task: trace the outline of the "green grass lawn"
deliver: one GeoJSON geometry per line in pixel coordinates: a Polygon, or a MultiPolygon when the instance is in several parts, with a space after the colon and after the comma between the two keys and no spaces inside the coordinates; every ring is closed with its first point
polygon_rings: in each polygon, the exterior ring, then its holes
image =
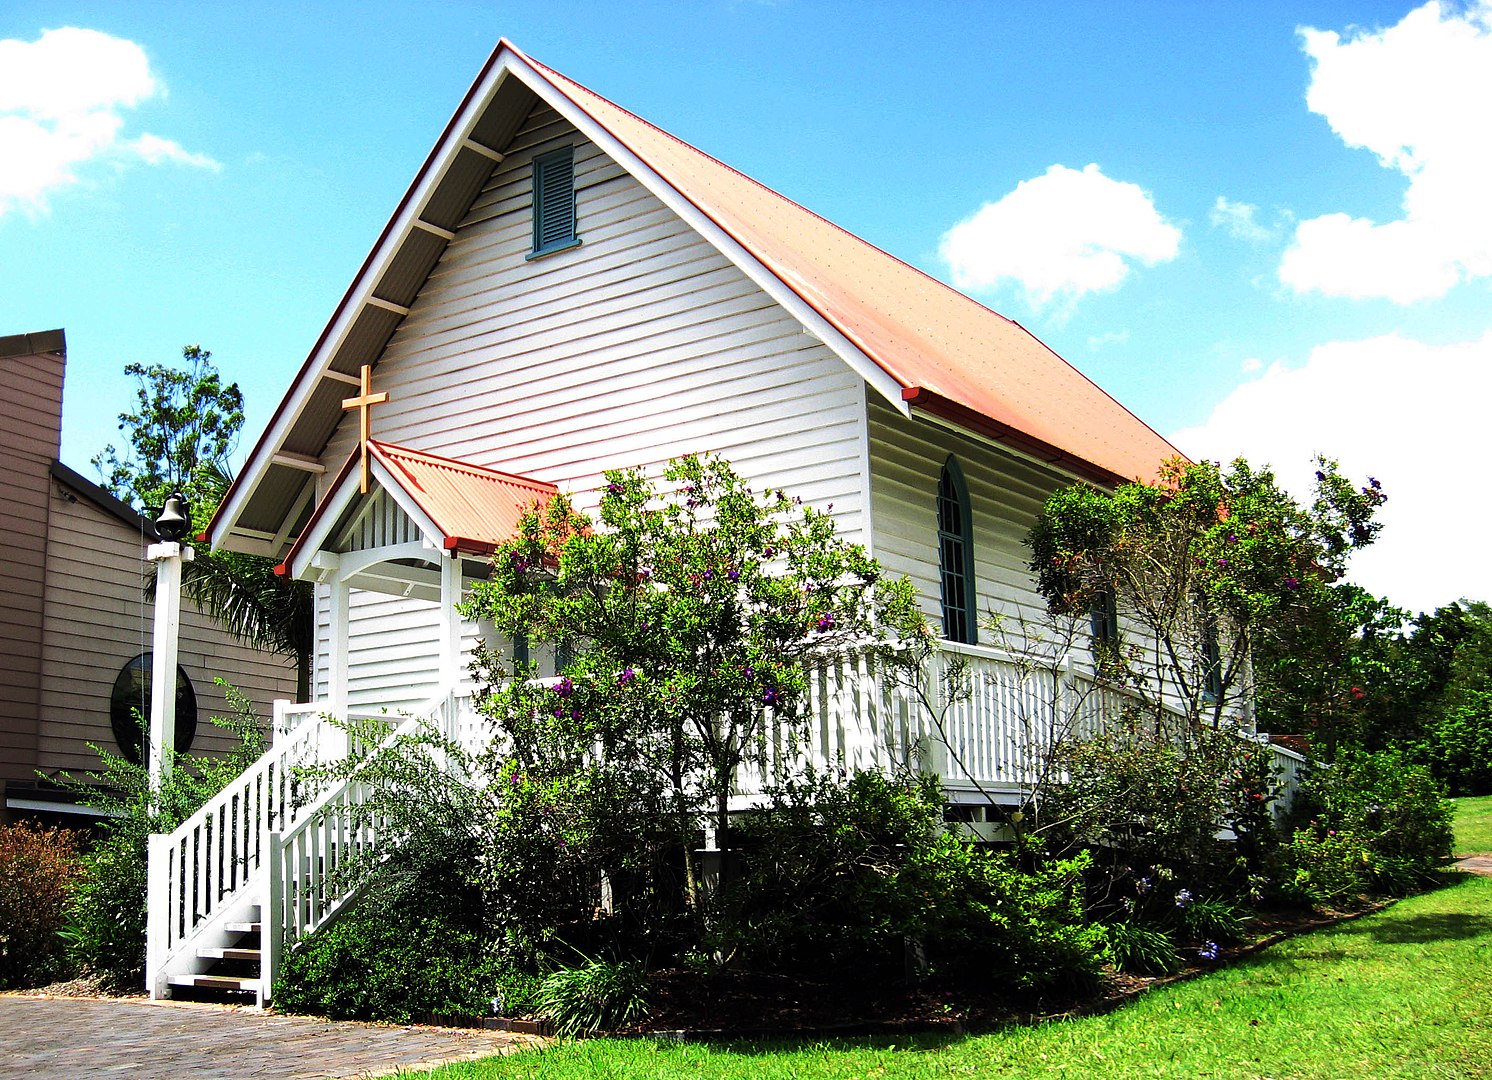
{"type": "Polygon", "coordinates": [[[1492,854],[1492,796],[1454,798],[1455,812],[1454,824],[1455,838],[1454,851],[1458,857],[1476,854],[1492,854]]]}
{"type": "Polygon", "coordinates": [[[1012,1028],[971,1038],[863,1039],[811,1044],[675,1045],[635,1039],[579,1042],[421,1073],[445,1080],[692,1077],[707,1078],[1032,1077],[1178,1077],[1291,1078],[1492,1077],[1492,878],[1456,875],[1453,885],[1405,900],[1382,913],[1290,940],[1226,969],[1151,993],[1107,1016],[1012,1028]]]}

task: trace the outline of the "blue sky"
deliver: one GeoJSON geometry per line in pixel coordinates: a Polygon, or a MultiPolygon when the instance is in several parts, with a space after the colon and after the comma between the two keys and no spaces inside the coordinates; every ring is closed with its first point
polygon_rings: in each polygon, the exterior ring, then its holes
{"type": "Polygon", "coordinates": [[[1191,455],[1272,461],[1292,484],[1309,475],[1313,452],[1333,453],[1357,476],[1379,475],[1390,495],[1381,544],[1358,558],[1357,578],[1414,610],[1492,594],[1479,464],[1492,385],[1492,6],[1379,2],[1063,4],[992,3],[762,2],[316,4],[10,3],[0,10],[0,334],[65,327],[70,345],[62,459],[85,473],[129,399],[124,363],[173,360],[185,343],[201,343],[249,398],[245,445],[252,443],[428,150],[498,36],[1024,324],[1191,455]]]}

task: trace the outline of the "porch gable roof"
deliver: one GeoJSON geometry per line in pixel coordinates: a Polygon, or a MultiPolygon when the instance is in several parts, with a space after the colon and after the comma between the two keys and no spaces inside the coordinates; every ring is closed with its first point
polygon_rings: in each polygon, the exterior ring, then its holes
{"type": "MultiPolygon", "coordinates": [[[[369,440],[370,471],[377,482],[402,507],[432,546],[447,554],[489,555],[498,545],[514,536],[523,513],[535,503],[544,503],[559,493],[555,485],[400,446],[369,440]]],[[[353,451],[276,572],[297,578],[306,569],[312,556],[328,540],[348,510],[360,498],[359,455],[353,451]]]]}

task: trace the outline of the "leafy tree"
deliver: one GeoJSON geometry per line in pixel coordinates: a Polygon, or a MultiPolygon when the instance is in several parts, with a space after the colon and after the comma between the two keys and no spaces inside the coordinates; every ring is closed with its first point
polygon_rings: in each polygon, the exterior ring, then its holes
{"type": "Polygon", "coordinates": [[[1456,795],[1492,793],[1492,607],[1482,602],[1461,601],[1415,617],[1411,628],[1392,637],[1384,644],[1384,676],[1369,688],[1370,726],[1366,745],[1375,750],[1391,746],[1411,748],[1456,795]]]}
{"type": "Polygon", "coordinates": [[[1269,731],[1305,734],[1336,745],[1380,744],[1387,731],[1373,719],[1381,697],[1395,682],[1393,644],[1408,614],[1352,583],[1340,582],[1325,586],[1314,605],[1301,608],[1295,620],[1280,627],[1254,654],[1260,727],[1269,731]]]}
{"type": "Polygon", "coordinates": [[[209,514],[216,504],[218,476],[226,475],[244,418],[242,393],[236,383],[224,384],[211,359],[211,353],[195,344],[183,347],[183,366],[128,364],[124,372],[136,380],[136,410],[119,415],[119,429],[129,443],[123,452],[111,444],[91,460],[100,473],[103,485],[120,498],[142,509],[160,507],[171,492],[182,491],[196,510],[205,505],[209,514]]]}
{"type": "MultiPolygon", "coordinates": [[[[242,394],[236,383],[224,384],[206,349],[191,344],[183,348],[183,366],[128,364],[124,371],[136,379],[136,410],[119,415],[119,429],[129,441],[123,452],[112,444],[92,459],[106,489],[148,515],[172,493],[178,490],[188,498],[195,531],[205,528],[232,481],[230,459],[236,447],[244,418],[242,394]]],[[[289,581],[274,574],[271,559],[225,551],[199,551],[193,562],[184,564],[183,585],[188,595],[244,643],[294,658],[297,668],[297,698],[309,698],[310,657],[314,642],[311,588],[306,583],[289,581]]]]}
{"type": "Polygon", "coordinates": [[[1130,483],[1108,493],[1080,483],[1058,491],[1047,501],[1028,538],[1037,585],[1052,615],[1074,617],[1097,609],[1111,597],[1123,618],[1119,642],[1100,650],[1102,673],[1129,690],[1159,720],[1167,703],[1182,710],[1191,723],[1215,726],[1247,709],[1255,688],[1250,657],[1289,656],[1304,624],[1332,602],[1331,589],[1353,551],[1372,542],[1379,528],[1373,517],[1384,497],[1376,479],[1355,488],[1330,461],[1320,459],[1312,504],[1304,507],[1280,487],[1269,469],[1256,469],[1240,458],[1228,467],[1174,460],[1163,465],[1157,484],[1130,483]]]}
{"type": "Polygon", "coordinates": [[[671,462],[663,472],[664,491],[638,470],[608,472],[595,523],[562,496],[525,514],[514,540],[496,549],[489,580],[478,584],[465,610],[515,638],[558,645],[565,676],[552,686],[535,686],[532,667],[486,657],[490,688],[484,706],[511,748],[511,759],[493,772],[549,786],[543,805],[555,805],[580,782],[625,802],[665,799],[683,845],[702,811],[712,815],[719,846],[728,845],[728,801],[737,772],[748,763],[764,763],[768,740],[806,734],[805,703],[810,665],[837,650],[863,647],[889,660],[893,642],[926,640],[929,633],[909,581],[890,581],[861,547],[838,538],[832,517],[778,491],[756,491],[720,459],[691,456],[671,462]],[[626,763],[603,777],[588,762],[626,763]]]}

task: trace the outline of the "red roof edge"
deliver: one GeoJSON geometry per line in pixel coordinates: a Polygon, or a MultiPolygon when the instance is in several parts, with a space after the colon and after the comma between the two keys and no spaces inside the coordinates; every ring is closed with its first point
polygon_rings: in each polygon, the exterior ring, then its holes
{"type": "Polygon", "coordinates": [[[456,551],[466,554],[489,556],[496,550],[496,545],[488,542],[453,536],[444,537],[443,545],[446,551],[456,551]]]}
{"type": "Polygon", "coordinates": [[[1136,478],[1122,476],[1108,469],[1071,454],[1051,444],[995,420],[969,407],[923,387],[911,387],[903,390],[902,398],[911,406],[949,421],[986,438],[1003,443],[1049,464],[1060,464],[1085,479],[1106,485],[1121,485],[1136,478]]]}

